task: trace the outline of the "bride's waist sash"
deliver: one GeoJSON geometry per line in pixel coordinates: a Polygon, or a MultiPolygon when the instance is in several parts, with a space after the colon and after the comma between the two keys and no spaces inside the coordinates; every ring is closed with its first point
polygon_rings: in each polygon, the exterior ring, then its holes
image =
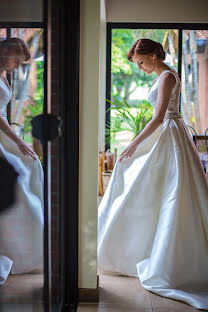
{"type": "Polygon", "coordinates": [[[171,119],[177,119],[182,118],[182,114],[181,116],[180,112],[169,112],[167,110],[164,116],[164,119],[162,120],[171,119]]]}
{"type": "Polygon", "coordinates": [[[5,118],[7,118],[7,112],[5,111],[0,111],[0,115],[5,118]]]}
{"type": "MultiPolygon", "coordinates": [[[[183,118],[181,114],[178,112],[167,112],[167,110],[164,116],[163,120],[172,119],[176,119],[183,118]]],[[[152,116],[153,118],[155,114],[153,114],[152,116]]]]}

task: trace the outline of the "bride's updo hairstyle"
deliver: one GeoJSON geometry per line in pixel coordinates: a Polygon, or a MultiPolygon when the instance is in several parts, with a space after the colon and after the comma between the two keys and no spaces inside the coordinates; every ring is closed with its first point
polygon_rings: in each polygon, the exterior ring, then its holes
{"type": "Polygon", "coordinates": [[[127,55],[127,57],[129,61],[133,62],[132,57],[133,55],[138,54],[148,55],[151,54],[156,54],[159,59],[163,61],[164,60],[166,56],[166,52],[164,50],[162,45],[158,42],[151,40],[152,39],[142,38],[144,39],[139,39],[134,42],[127,55]]]}
{"type": "Polygon", "coordinates": [[[23,39],[17,38],[13,37],[15,38],[10,38],[0,41],[0,57],[6,57],[10,55],[14,51],[19,55],[23,55],[24,57],[24,61],[28,61],[30,58],[31,57],[29,49],[27,45],[23,39]]]}

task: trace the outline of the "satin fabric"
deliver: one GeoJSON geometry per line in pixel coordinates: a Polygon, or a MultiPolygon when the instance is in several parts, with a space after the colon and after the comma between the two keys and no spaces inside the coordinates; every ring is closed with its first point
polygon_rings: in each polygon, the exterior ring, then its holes
{"type": "MultiPolygon", "coordinates": [[[[0,129],[0,157],[4,158],[11,163],[19,174],[15,188],[15,202],[4,212],[0,214],[0,285],[5,282],[10,272],[13,274],[31,272],[35,270],[43,270],[43,235],[44,215],[43,210],[44,204],[43,195],[44,175],[42,165],[37,155],[35,160],[30,157],[25,156],[19,149],[16,143],[0,129]]],[[[6,85],[0,78],[0,115],[7,121],[6,107],[12,96],[12,91],[6,85]]]]}
{"type": "MultiPolygon", "coordinates": [[[[139,278],[143,287],[148,290],[163,296],[183,301],[198,309],[208,309],[208,187],[204,171],[197,151],[190,134],[181,115],[177,110],[178,103],[175,103],[175,111],[166,111],[163,122],[154,132],[138,145],[136,150],[132,156],[121,161],[117,160],[108,185],[98,209],[98,267],[108,273],[116,273],[139,278]]],[[[159,80],[158,78],[149,94],[155,111],[156,98],[159,80]]],[[[171,107],[173,107],[173,99],[179,98],[173,92],[178,92],[177,87],[173,90],[171,107]]],[[[179,79],[175,84],[180,84],[179,79]]]]}

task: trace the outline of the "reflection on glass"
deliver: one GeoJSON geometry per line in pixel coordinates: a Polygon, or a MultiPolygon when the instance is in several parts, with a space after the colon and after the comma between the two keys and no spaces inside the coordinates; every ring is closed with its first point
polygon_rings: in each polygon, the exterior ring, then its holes
{"type": "Polygon", "coordinates": [[[30,59],[22,64],[18,69],[14,70],[12,82],[13,96],[11,102],[11,120],[13,129],[24,137],[24,141],[34,149],[42,161],[43,155],[42,146],[36,138],[32,136],[32,131],[31,122],[32,118],[43,112],[43,30],[35,28],[27,28],[23,29],[19,28],[12,28],[12,37],[24,38],[30,47],[31,55],[30,59]]]}
{"type": "Polygon", "coordinates": [[[1,302],[11,302],[11,298],[26,303],[40,302],[42,298],[43,276],[43,236],[44,214],[43,188],[44,176],[41,160],[41,154],[36,153],[31,134],[31,126],[29,122],[33,117],[42,112],[42,97],[43,93],[42,74],[42,59],[40,43],[40,37],[43,30],[35,29],[19,30],[15,29],[11,39],[5,37],[8,35],[1,30],[0,55],[0,158],[12,167],[6,171],[5,166],[1,180],[4,179],[6,184],[10,186],[4,194],[1,194],[1,198],[11,199],[12,195],[14,200],[1,210],[0,219],[0,266],[1,302]],[[11,127],[8,121],[8,105],[11,100],[11,127]],[[12,168],[17,174],[17,180],[11,179],[12,168]]]}

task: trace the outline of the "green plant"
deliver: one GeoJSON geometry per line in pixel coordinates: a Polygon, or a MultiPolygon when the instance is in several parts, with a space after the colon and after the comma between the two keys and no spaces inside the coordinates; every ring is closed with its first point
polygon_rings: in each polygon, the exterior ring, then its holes
{"type": "Polygon", "coordinates": [[[24,115],[25,115],[24,122],[24,129],[25,133],[27,133],[31,132],[32,129],[31,122],[32,119],[39,114],[43,113],[43,61],[36,61],[37,75],[37,89],[35,93],[33,99],[31,96],[30,98],[32,103],[29,105],[28,105],[26,109],[23,109],[24,115]]]}
{"type": "Polygon", "coordinates": [[[33,101],[32,104],[27,106],[27,109],[24,109],[25,118],[24,119],[24,127],[25,133],[31,132],[32,128],[31,121],[34,117],[43,112],[43,104],[42,99],[36,100],[33,98],[30,99],[33,101]]]}
{"type": "Polygon", "coordinates": [[[105,99],[109,102],[114,105],[110,107],[107,111],[115,111],[115,116],[111,116],[111,120],[110,125],[106,125],[106,143],[108,143],[111,139],[115,140],[115,136],[117,132],[124,131],[129,131],[133,133],[133,137],[132,140],[143,130],[146,125],[152,118],[153,108],[146,99],[141,102],[143,103],[139,103],[136,108],[132,108],[125,99],[123,103],[116,99],[115,98],[115,102],[105,99]],[[132,110],[135,110],[135,114],[132,113],[132,110]]]}

